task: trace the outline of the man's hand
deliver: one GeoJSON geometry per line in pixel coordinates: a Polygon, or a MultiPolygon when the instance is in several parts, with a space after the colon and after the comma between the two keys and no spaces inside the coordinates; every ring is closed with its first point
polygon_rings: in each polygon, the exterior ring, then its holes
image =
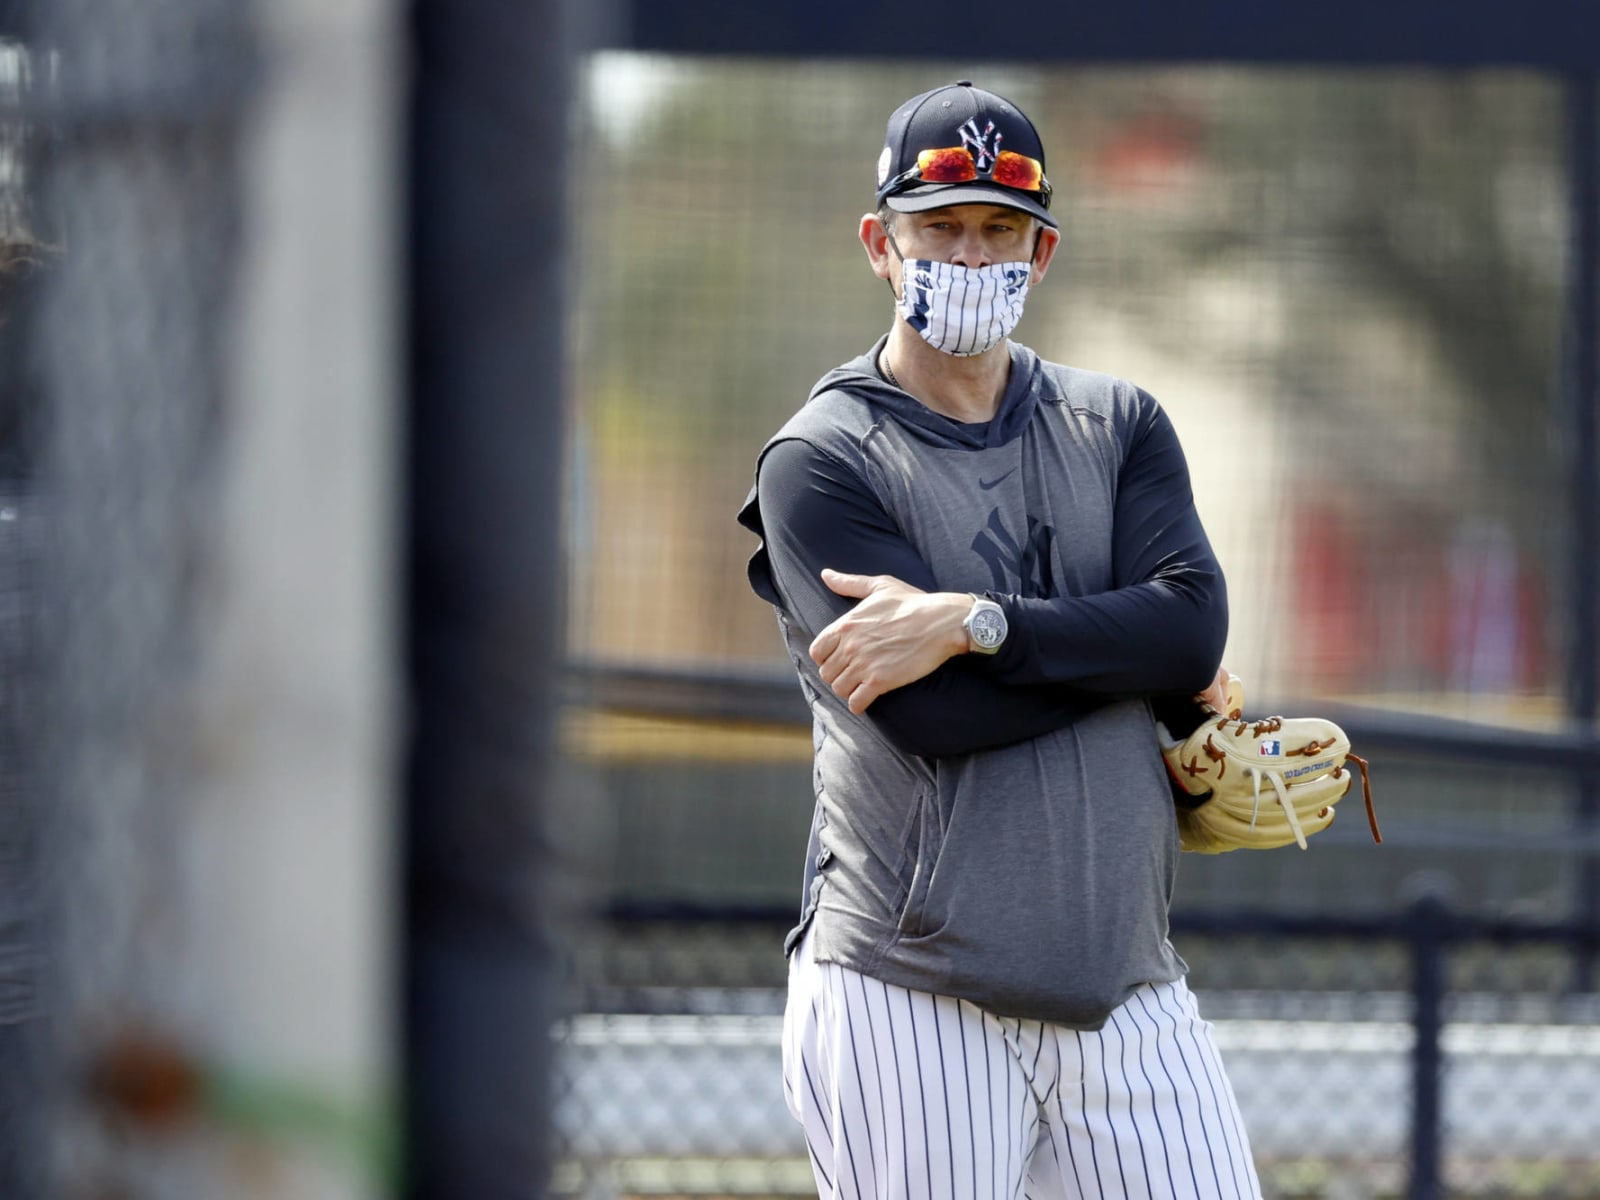
{"type": "Polygon", "coordinates": [[[810,645],[810,656],[819,665],[822,678],[854,713],[862,713],[878,696],[927,676],[952,656],[968,651],[967,636],[962,624],[972,605],[972,597],[964,593],[927,593],[892,576],[853,575],[824,568],[820,578],[837,594],[862,600],[852,610],[823,629],[810,645]]]}
{"type": "Polygon", "coordinates": [[[1225,668],[1219,668],[1215,679],[1207,689],[1193,697],[1195,702],[1218,714],[1231,715],[1235,709],[1241,709],[1243,704],[1243,682],[1225,668]]]}

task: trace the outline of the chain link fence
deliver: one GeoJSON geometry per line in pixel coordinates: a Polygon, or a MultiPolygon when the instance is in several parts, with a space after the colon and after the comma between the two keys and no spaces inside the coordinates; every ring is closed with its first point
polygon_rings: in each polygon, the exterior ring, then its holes
{"type": "MultiPolygon", "coordinates": [[[[1435,944],[1410,913],[1372,923],[1356,937],[1332,921],[1326,933],[1247,932],[1251,922],[1178,913],[1176,939],[1192,965],[1191,981],[1216,1032],[1248,1127],[1264,1187],[1271,1196],[1383,1196],[1407,1194],[1413,1182],[1420,1025],[1438,1004],[1440,1195],[1587,1196],[1600,1184],[1600,1109],[1593,1100],[1600,1085],[1600,1005],[1593,994],[1572,990],[1573,948],[1559,941],[1522,945],[1511,939],[1435,944]],[[1444,986],[1431,998],[1418,993],[1428,954],[1440,956],[1444,986]]],[[[579,1010],[557,1030],[564,1061],[558,1082],[559,1131],[568,1154],[557,1188],[573,1195],[814,1195],[802,1139],[778,1088],[783,997],[780,923],[636,919],[615,921],[585,938],[584,976],[615,981],[582,989],[579,1010]]]]}

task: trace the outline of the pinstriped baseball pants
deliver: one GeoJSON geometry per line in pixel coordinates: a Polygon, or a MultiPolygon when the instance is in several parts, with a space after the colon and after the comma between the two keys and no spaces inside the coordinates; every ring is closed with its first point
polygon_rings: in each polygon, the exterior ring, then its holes
{"type": "Polygon", "coordinates": [[[884,984],[839,965],[812,961],[808,936],[793,954],[782,1042],[787,1106],[804,1127],[819,1195],[827,1200],[1070,1200],[1081,1198],[1239,1198],[1261,1194],[1242,1121],[1211,1034],[1183,981],[1142,987],[1095,1033],[1043,1022],[996,1017],[970,1002],[884,984]]]}

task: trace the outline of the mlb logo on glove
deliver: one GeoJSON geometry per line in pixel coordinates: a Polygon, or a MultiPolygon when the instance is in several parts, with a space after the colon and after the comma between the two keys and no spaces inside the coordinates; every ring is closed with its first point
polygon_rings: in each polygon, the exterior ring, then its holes
{"type": "Polygon", "coordinates": [[[1279,757],[1282,755],[1281,744],[1280,740],[1264,740],[1259,743],[1258,754],[1263,757],[1279,757]]]}

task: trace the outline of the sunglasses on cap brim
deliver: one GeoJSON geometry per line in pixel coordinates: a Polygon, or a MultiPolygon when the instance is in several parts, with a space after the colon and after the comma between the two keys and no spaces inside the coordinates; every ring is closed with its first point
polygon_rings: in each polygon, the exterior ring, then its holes
{"type": "Polygon", "coordinates": [[[887,182],[884,195],[891,195],[913,183],[957,184],[983,180],[1018,190],[1037,193],[1040,206],[1048,208],[1053,190],[1044,175],[1043,165],[1037,160],[1014,151],[1001,151],[986,170],[980,170],[977,160],[966,145],[948,148],[923,150],[918,154],[916,165],[887,182]]]}

